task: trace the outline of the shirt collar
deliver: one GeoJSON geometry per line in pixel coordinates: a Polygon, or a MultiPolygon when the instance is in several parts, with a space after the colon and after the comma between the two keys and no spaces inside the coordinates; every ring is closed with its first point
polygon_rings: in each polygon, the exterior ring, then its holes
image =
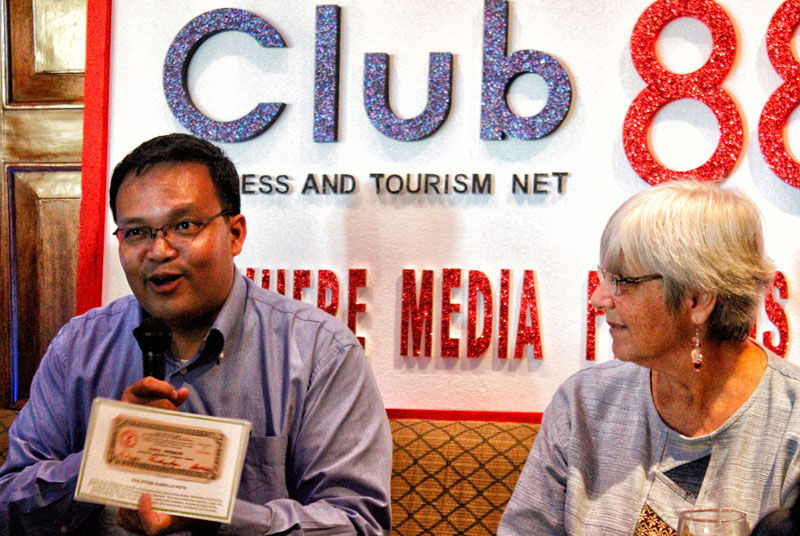
{"type": "MultiPolygon", "coordinates": [[[[190,360],[193,364],[197,361],[204,362],[209,359],[214,358],[221,362],[224,358],[224,347],[226,342],[239,336],[240,327],[239,320],[243,315],[247,296],[247,288],[243,278],[238,269],[234,265],[234,274],[232,286],[228,296],[204,340],[197,355],[190,360]],[[200,356],[205,356],[198,360],[200,356]]],[[[140,306],[141,316],[140,321],[152,316],[140,306]]]]}

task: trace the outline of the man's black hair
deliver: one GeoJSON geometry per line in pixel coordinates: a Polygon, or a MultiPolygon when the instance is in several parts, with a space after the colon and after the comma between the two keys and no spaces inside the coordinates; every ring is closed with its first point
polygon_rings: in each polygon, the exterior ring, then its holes
{"type": "Polygon", "coordinates": [[[116,222],[116,200],[119,189],[124,179],[131,172],[138,176],[149,166],[165,162],[184,163],[199,163],[207,167],[222,208],[232,215],[240,214],[240,198],[238,173],[234,165],[221,149],[206,140],[187,134],[174,133],[156,137],[142,143],[117,164],[112,174],[109,192],[109,201],[113,216],[116,222]]]}

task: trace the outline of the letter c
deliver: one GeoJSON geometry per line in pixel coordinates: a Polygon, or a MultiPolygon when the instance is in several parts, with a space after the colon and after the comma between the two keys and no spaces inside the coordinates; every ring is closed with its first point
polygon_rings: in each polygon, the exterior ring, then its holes
{"type": "Polygon", "coordinates": [[[227,142],[239,142],[248,140],[264,132],[277,118],[285,107],[285,103],[261,103],[243,117],[233,121],[223,122],[214,120],[201,113],[194,104],[189,93],[187,79],[189,65],[194,54],[205,41],[215,34],[230,30],[241,31],[251,36],[263,47],[282,48],[286,46],[281,35],[265,20],[246,10],[225,8],[206,12],[193,19],[180,30],[173,41],[166,55],[163,71],[163,82],[166,99],[173,114],[182,125],[196,135],[210,141],[227,142]]]}

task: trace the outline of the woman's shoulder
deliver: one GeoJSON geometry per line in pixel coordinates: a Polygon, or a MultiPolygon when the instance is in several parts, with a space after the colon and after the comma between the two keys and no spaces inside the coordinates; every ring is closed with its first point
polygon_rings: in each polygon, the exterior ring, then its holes
{"type": "Polygon", "coordinates": [[[773,407],[784,407],[794,415],[793,419],[800,419],[800,367],[778,356],[771,352],[767,351],[768,360],[764,378],[766,385],[762,397],[761,403],[773,407]]]}
{"type": "Polygon", "coordinates": [[[638,389],[643,385],[647,386],[650,373],[649,369],[627,362],[616,359],[608,361],[590,366],[575,373],[564,382],[563,387],[583,389],[608,389],[615,390],[631,388],[638,389]]]}
{"type": "Polygon", "coordinates": [[[641,411],[641,403],[648,399],[650,391],[649,380],[650,370],[638,365],[614,359],[607,362],[597,364],[579,371],[571,376],[560,386],[554,399],[561,399],[561,402],[569,406],[578,407],[585,411],[602,413],[610,408],[626,407],[630,408],[637,407],[637,411],[641,411]]]}
{"type": "Polygon", "coordinates": [[[779,381],[784,381],[796,388],[800,388],[800,367],[792,363],[768,350],[764,349],[767,354],[767,368],[772,371],[779,381]]]}

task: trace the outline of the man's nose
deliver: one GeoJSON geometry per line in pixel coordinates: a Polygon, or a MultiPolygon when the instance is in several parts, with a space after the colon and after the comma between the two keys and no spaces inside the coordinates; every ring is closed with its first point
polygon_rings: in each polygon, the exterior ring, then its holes
{"type": "Polygon", "coordinates": [[[151,234],[151,239],[147,247],[147,253],[148,257],[156,259],[169,258],[176,254],[176,250],[170,243],[167,237],[167,231],[163,228],[153,230],[151,234]]]}

